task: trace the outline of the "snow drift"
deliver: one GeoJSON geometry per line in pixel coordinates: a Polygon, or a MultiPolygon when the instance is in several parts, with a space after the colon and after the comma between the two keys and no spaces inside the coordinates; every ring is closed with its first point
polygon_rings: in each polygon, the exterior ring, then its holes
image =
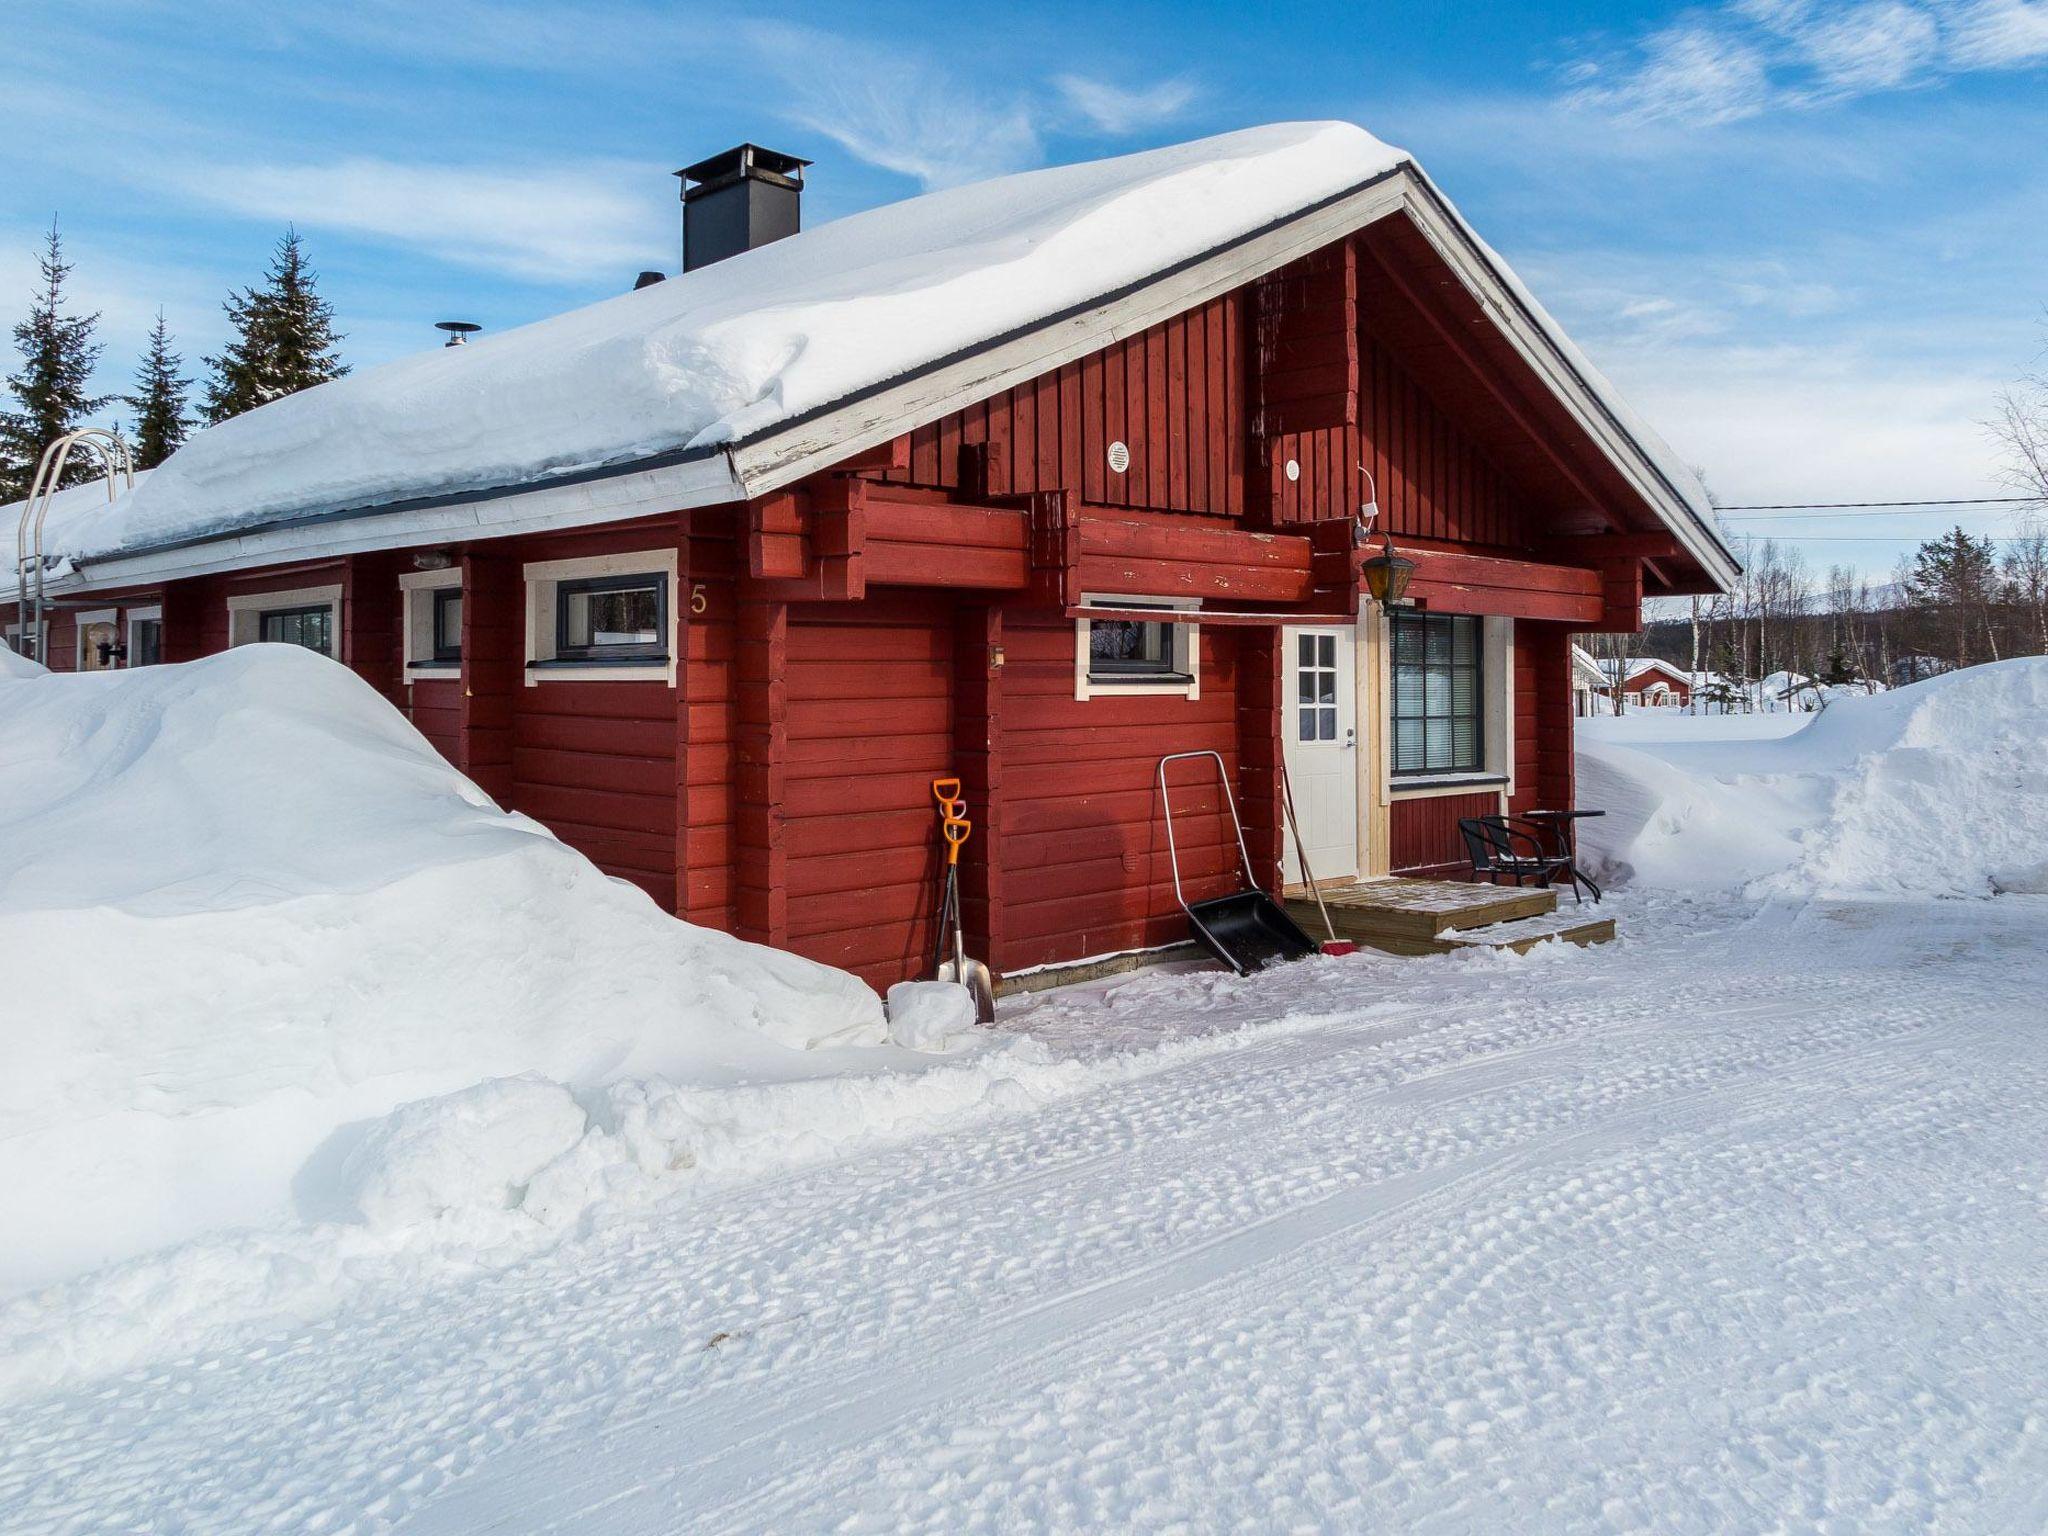
{"type": "Polygon", "coordinates": [[[1578,798],[1609,815],[1583,824],[1582,847],[1611,875],[1658,887],[1701,890],[1742,886],[1755,895],[1987,896],[2002,892],[2048,893],[2048,658],[2024,658],[1959,671],[1876,696],[1836,696],[1807,726],[1762,740],[1754,732],[1784,729],[1742,717],[1689,719],[1662,726],[1601,719],[1581,722],[1578,798]]]}
{"type": "Polygon", "coordinates": [[[899,1053],[840,1050],[887,1040],[879,998],[848,974],[679,922],[526,818],[502,812],[347,668],[293,647],[251,646],[191,664],[87,675],[54,675],[14,658],[0,664],[0,1019],[0,1292],[34,1284],[220,1227],[306,1218],[396,1223],[475,1199],[498,1206],[584,1130],[576,1098],[621,1080],[662,1078],[707,1089],[782,1081],[899,1053]],[[379,1129],[397,1105],[468,1093],[379,1129]]]}

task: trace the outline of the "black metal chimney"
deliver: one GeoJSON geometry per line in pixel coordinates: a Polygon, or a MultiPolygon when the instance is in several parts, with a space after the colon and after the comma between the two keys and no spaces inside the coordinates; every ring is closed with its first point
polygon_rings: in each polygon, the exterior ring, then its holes
{"type": "Polygon", "coordinates": [[[674,173],[681,179],[684,210],[684,271],[690,271],[799,232],[803,169],[813,162],[746,143],[674,173]]]}

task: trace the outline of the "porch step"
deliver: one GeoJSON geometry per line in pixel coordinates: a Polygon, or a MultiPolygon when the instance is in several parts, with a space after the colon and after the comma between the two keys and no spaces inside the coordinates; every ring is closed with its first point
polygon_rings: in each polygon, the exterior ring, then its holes
{"type": "Polygon", "coordinates": [[[1367,941],[1386,951],[1411,954],[1455,953],[1477,949],[1504,949],[1523,954],[1540,944],[1558,940],[1583,946],[1609,942],[1617,937],[1615,920],[1610,917],[1589,917],[1579,910],[1561,910],[1474,928],[1450,930],[1433,939],[1405,941],[1400,939],[1367,941]]]}
{"type": "MultiPolygon", "coordinates": [[[[1394,940],[1404,946],[1395,952],[1426,953],[1438,951],[1404,947],[1435,942],[1447,934],[1542,916],[1557,909],[1556,893],[1540,887],[1498,887],[1488,884],[1394,878],[1368,880],[1321,892],[1333,925],[1340,937],[1381,948],[1395,948],[1394,940]]],[[[1287,911],[1313,936],[1323,935],[1322,918],[1315,899],[1305,892],[1287,894],[1287,911]]]]}

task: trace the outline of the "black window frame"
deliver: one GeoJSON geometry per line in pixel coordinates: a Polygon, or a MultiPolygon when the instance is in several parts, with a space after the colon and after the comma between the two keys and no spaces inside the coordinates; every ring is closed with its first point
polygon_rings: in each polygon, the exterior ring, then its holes
{"type": "Polygon", "coordinates": [[[262,643],[292,644],[332,659],[335,655],[335,608],[332,603],[317,603],[292,605],[258,611],[257,640],[262,643]],[[273,619],[302,618],[318,614],[323,622],[326,644],[321,647],[308,646],[301,640],[272,640],[267,632],[273,619]]]}
{"type": "Polygon", "coordinates": [[[647,571],[619,575],[563,579],[556,583],[553,664],[575,666],[627,664],[666,664],[670,659],[668,648],[670,581],[667,571],[647,571]],[[570,602],[575,595],[639,589],[652,588],[656,598],[655,642],[573,645],[567,641],[570,602]]]}
{"type": "Polygon", "coordinates": [[[1483,619],[1476,615],[1442,614],[1416,610],[1389,614],[1390,696],[1388,707],[1391,775],[1395,780],[1407,781],[1484,775],[1488,773],[1486,640],[1483,619]],[[1433,669],[1444,674],[1444,696],[1455,701],[1457,672],[1471,672],[1471,760],[1459,760],[1456,750],[1457,723],[1468,717],[1453,707],[1439,713],[1429,709],[1429,675],[1433,669]],[[1421,684],[1413,692],[1421,707],[1417,710],[1403,710],[1401,672],[1417,664],[1403,662],[1403,628],[1419,633],[1421,684]],[[1430,631],[1439,627],[1448,635],[1447,653],[1456,658],[1458,629],[1469,629],[1472,661],[1467,666],[1454,660],[1436,665],[1428,661],[1430,631]],[[1422,730],[1421,764],[1406,768],[1400,766],[1401,722],[1420,721],[1422,730]],[[1451,761],[1431,764],[1430,744],[1436,729],[1450,734],[1451,761]]]}
{"type": "MultiPolygon", "coordinates": [[[[1180,667],[1180,640],[1176,622],[1111,618],[1088,620],[1087,676],[1089,683],[1113,687],[1119,684],[1152,684],[1191,685],[1194,679],[1191,667],[1180,667]],[[1094,645],[1095,628],[1108,625],[1158,629],[1164,654],[1160,660],[1141,659],[1128,662],[1097,657],[1094,645]]],[[[1101,606],[1117,609],[1155,611],[1171,613],[1181,611],[1167,604],[1138,601],[1104,601],[1101,606]]]]}
{"type": "Polygon", "coordinates": [[[430,589],[428,662],[439,665],[457,665],[462,661],[461,628],[458,618],[455,641],[452,646],[444,645],[442,639],[442,618],[447,607],[462,602],[463,588],[459,583],[430,589]]]}

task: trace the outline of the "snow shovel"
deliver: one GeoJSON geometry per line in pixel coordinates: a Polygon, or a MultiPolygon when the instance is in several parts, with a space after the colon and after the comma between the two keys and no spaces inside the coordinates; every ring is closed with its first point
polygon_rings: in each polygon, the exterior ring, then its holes
{"type": "Polygon", "coordinates": [[[1259,886],[1249,855],[1225,763],[1219,753],[1212,750],[1168,754],[1159,760],[1157,780],[1176,898],[1189,920],[1192,935],[1199,945],[1238,976],[1247,975],[1279,961],[1302,958],[1317,952],[1318,947],[1271,896],[1259,886]],[[1240,856],[1244,889],[1190,904],[1183,889],[1167,774],[1168,764],[1202,758],[1213,764],[1223,804],[1227,807],[1240,856]]]}
{"type": "Polygon", "coordinates": [[[959,894],[958,863],[960,850],[971,834],[971,822],[964,817],[965,802],[957,794],[958,780],[934,782],[934,789],[942,808],[941,830],[946,846],[947,866],[938,940],[943,946],[947,920],[950,916],[953,955],[950,961],[943,960],[936,966],[936,979],[965,985],[974,999],[977,1023],[992,1024],[996,1016],[992,977],[985,963],[966,957],[964,942],[964,921],[959,894]],[[940,792],[950,784],[952,794],[940,792]]]}

